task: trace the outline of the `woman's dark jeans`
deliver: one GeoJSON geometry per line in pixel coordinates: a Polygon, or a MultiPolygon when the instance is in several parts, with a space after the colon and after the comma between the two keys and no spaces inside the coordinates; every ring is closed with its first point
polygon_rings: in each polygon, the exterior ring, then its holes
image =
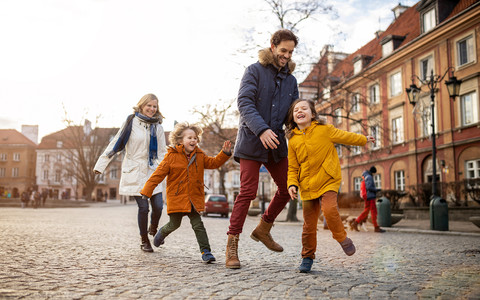
{"type": "MultiPolygon", "coordinates": [[[[140,232],[140,235],[144,237],[148,235],[148,222],[149,204],[147,199],[144,199],[140,196],[134,196],[138,206],[138,224],[140,232]]],[[[152,207],[152,211],[150,220],[150,224],[152,228],[157,228],[159,223],[163,208],[163,202],[162,193],[154,194],[150,199],[150,203],[152,207]]]]}

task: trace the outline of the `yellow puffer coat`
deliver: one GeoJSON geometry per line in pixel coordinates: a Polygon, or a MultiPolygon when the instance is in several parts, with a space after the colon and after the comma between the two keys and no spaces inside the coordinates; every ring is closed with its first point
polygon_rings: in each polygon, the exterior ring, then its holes
{"type": "Polygon", "coordinates": [[[341,170],[338,155],[334,144],[341,144],[363,146],[367,143],[367,138],[363,135],[349,132],[337,129],[332,125],[321,125],[316,121],[312,121],[311,125],[304,130],[294,129],[293,134],[289,141],[288,150],[288,159],[289,163],[288,174],[288,187],[293,185],[300,189],[300,196],[302,200],[311,200],[319,197],[328,191],[338,192],[341,182],[341,170]]]}

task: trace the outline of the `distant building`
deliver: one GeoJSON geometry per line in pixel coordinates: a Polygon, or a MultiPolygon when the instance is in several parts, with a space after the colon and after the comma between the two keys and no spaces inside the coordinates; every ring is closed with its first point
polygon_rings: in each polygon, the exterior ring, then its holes
{"type": "MultiPolygon", "coordinates": [[[[365,148],[337,146],[337,151],[341,160],[342,178],[341,192],[359,191],[362,172],[374,164],[378,171],[374,178],[378,188],[405,191],[419,183],[429,183],[435,175],[439,182],[457,182],[467,178],[480,178],[480,106],[479,102],[480,76],[479,48],[480,2],[472,0],[447,1],[443,0],[423,0],[412,7],[398,6],[393,9],[395,19],[386,30],[376,32],[373,39],[361,47],[354,53],[347,55],[336,52],[328,45],[322,51],[320,60],[300,86],[301,97],[316,100],[318,113],[328,116],[328,121],[341,129],[376,137],[376,143],[365,148]],[[435,89],[435,111],[430,111],[430,92],[424,86],[415,110],[409,102],[405,89],[412,84],[412,75],[428,80],[433,69],[433,74],[440,76],[453,69],[457,78],[463,80],[459,96],[454,102],[450,99],[444,81],[449,79],[448,73],[435,89]],[[434,113],[437,145],[437,173],[433,174],[432,161],[431,118],[434,113]]],[[[444,188],[442,197],[449,199],[451,192],[444,188]]]]}
{"type": "Polygon", "coordinates": [[[35,189],[35,172],[36,156],[35,154],[36,144],[24,135],[13,129],[0,129],[0,196],[2,197],[10,195],[10,197],[17,197],[24,191],[30,189],[35,189]]]}
{"type": "Polygon", "coordinates": [[[39,129],[38,125],[22,125],[22,129],[21,130],[23,135],[24,135],[36,144],[38,144],[38,129],[39,129]]]}

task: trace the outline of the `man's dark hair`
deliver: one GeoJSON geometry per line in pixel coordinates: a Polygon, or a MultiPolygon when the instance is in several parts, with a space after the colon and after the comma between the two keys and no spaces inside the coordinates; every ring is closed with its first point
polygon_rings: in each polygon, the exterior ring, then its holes
{"type": "Polygon", "coordinates": [[[376,170],[375,166],[372,166],[369,171],[369,172],[373,174],[377,172],[377,168],[376,170]]]}
{"type": "Polygon", "coordinates": [[[291,31],[287,29],[283,29],[276,31],[272,36],[270,41],[274,46],[278,46],[282,41],[293,41],[296,47],[298,43],[298,37],[291,31]]]}

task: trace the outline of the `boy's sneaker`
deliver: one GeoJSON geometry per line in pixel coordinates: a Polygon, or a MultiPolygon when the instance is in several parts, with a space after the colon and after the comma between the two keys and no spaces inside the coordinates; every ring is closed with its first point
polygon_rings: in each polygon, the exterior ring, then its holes
{"type": "Polygon", "coordinates": [[[356,249],[354,245],[352,240],[351,239],[347,237],[343,242],[340,242],[340,244],[346,255],[350,256],[354,254],[356,251],[356,249]]]}
{"type": "Polygon", "coordinates": [[[302,273],[306,273],[310,272],[313,264],[313,259],[308,257],[304,258],[303,257],[301,265],[299,267],[299,272],[302,273]]]}
{"type": "Polygon", "coordinates": [[[160,247],[159,246],[164,244],[164,241],[165,237],[161,234],[161,230],[158,230],[158,231],[155,236],[153,242],[153,243],[156,247],[160,247]]]}
{"type": "Polygon", "coordinates": [[[205,249],[202,252],[202,258],[203,262],[208,264],[217,260],[215,258],[209,250],[205,249]]]}

